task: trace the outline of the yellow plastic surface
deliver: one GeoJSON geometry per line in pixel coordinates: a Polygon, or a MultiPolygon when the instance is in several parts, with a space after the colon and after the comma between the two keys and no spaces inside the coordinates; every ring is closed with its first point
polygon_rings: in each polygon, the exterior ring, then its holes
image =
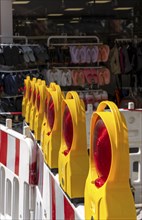
{"type": "Polygon", "coordinates": [[[136,219],[136,214],[134,200],[130,189],[129,182],[129,154],[128,137],[128,133],[126,123],[124,118],[114,103],[108,101],[104,101],[99,104],[97,111],[93,113],[91,121],[91,140],[90,159],[89,172],[86,183],[85,190],[85,219],[104,220],[132,220],[136,219]],[[107,129],[109,135],[111,146],[111,164],[109,174],[106,181],[103,186],[99,188],[93,183],[98,177],[98,173],[93,161],[94,160],[93,153],[93,146],[94,130],[97,120],[99,117],[102,119],[107,129]],[[111,111],[103,111],[107,105],[111,111]]]}
{"type": "Polygon", "coordinates": [[[84,192],[85,182],[87,177],[89,165],[88,153],[87,151],[86,130],[86,118],[84,105],[83,103],[76,92],[68,92],[66,96],[66,98],[62,103],[62,128],[61,145],[59,153],[58,170],[59,168],[59,181],[61,186],[65,192],[66,192],[70,199],[83,198],[84,196],[84,192]],[[67,105],[71,114],[72,121],[73,125],[73,138],[70,151],[69,152],[65,157],[64,153],[67,148],[67,147],[63,134],[63,117],[66,105],[67,105]]]}
{"type": "Polygon", "coordinates": [[[35,103],[36,111],[34,121],[34,131],[35,139],[38,141],[40,141],[41,135],[41,128],[43,120],[45,103],[45,96],[46,88],[46,84],[44,80],[42,80],[40,85],[39,85],[37,89],[36,104],[35,103]],[[39,109],[38,106],[38,101],[39,103],[39,109]]]}
{"type": "Polygon", "coordinates": [[[26,105],[25,121],[28,123],[30,122],[30,113],[32,106],[32,102],[34,94],[34,85],[36,82],[36,78],[33,78],[30,82],[30,93],[27,104],[26,105]]]}
{"type": "Polygon", "coordinates": [[[32,103],[32,107],[30,113],[30,128],[33,132],[34,130],[34,125],[36,110],[36,102],[37,96],[38,88],[41,83],[41,79],[37,79],[37,80],[33,85],[33,89],[34,93],[33,91],[32,103]]]}
{"type": "Polygon", "coordinates": [[[26,111],[26,107],[30,94],[30,76],[27,76],[25,80],[24,81],[24,93],[22,103],[22,116],[25,117],[26,111]]]}
{"type": "Polygon", "coordinates": [[[49,89],[47,89],[47,104],[46,108],[48,109],[48,107],[50,99],[53,101],[54,105],[54,120],[53,127],[51,128],[49,123],[47,115],[48,111],[49,110],[45,111],[44,118],[42,126],[42,147],[44,154],[45,161],[48,166],[52,169],[58,169],[58,156],[61,143],[61,106],[63,98],[63,95],[61,91],[60,86],[56,85],[55,83],[51,83],[49,89]]]}

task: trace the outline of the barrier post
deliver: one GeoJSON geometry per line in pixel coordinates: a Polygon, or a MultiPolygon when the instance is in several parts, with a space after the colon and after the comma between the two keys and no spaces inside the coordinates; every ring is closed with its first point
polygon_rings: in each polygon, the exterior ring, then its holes
{"type": "Polygon", "coordinates": [[[129,155],[128,138],[128,134],[126,125],[125,120],[123,116],[119,111],[115,104],[111,102],[104,101],[99,104],[97,111],[93,113],[91,121],[91,137],[90,142],[91,146],[90,153],[90,158],[89,173],[86,181],[85,192],[85,219],[93,219],[97,220],[102,219],[116,220],[121,219],[136,219],[136,213],[134,201],[131,191],[129,183],[129,155]],[[105,111],[105,107],[109,107],[111,111],[105,111]]]}

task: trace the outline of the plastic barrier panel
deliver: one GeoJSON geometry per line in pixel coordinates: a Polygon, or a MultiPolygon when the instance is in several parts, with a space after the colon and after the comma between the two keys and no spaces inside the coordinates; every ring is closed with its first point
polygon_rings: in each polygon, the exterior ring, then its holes
{"type": "Polygon", "coordinates": [[[91,121],[91,133],[90,166],[85,188],[85,219],[93,219],[97,220],[106,219],[112,220],[117,219],[136,219],[136,213],[134,201],[131,191],[129,183],[129,156],[128,137],[126,124],[123,116],[113,102],[101,102],[98,107],[96,112],[93,115],[91,121]],[[104,111],[106,107],[109,107],[111,111],[104,111]]]}
{"type": "Polygon", "coordinates": [[[43,120],[44,115],[45,99],[46,85],[44,80],[42,80],[40,85],[38,86],[37,91],[36,106],[36,111],[34,121],[34,131],[35,139],[38,141],[40,141],[41,135],[41,128],[43,120]]]}
{"type": "Polygon", "coordinates": [[[59,171],[59,181],[64,191],[66,192],[70,199],[74,200],[74,202],[84,198],[84,188],[86,179],[88,172],[88,167],[89,165],[87,149],[86,134],[86,123],[84,103],[79,98],[78,94],[75,92],[68,92],[65,99],[62,104],[62,128],[61,145],[59,153],[59,163],[58,167],[59,171]]]}
{"type": "Polygon", "coordinates": [[[47,105],[45,107],[46,111],[45,112],[46,123],[44,119],[42,131],[43,129],[44,131],[43,138],[44,142],[42,144],[42,148],[44,153],[45,161],[50,168],[57,172],[58,168],[58,155],[61,143],[61,105],[63,98],[63,96],[61,90],[59,86],[53,83],[51,83],[50,86],[50,88],[47,93],[47,97],[46,101],[47,105]]]}
{"type": "Polygon", "coordinates": [[[39,219],[60,220],[69,220],[67,219],[76,220],[84,220],[84,208],[83,204],[81,204],[77,207],[72,204],[67,196],[61,188],[59,184],[58,174],[53,175],[53,174],[49,168],[44,163],[43,178],[43,195],[41,195],[40,190],[38,186],[36,188],[36,194],[35,213],[35,219],[39,219]]]}
{"type": "Polygon", "coordinates": [[[24,178],[20,178],[6,167],[0,163],[0,219],[6,220],[7,219],[15,220],[22,219],[20,220],[30,219],[30,212],[33,210],[30,210],[29,199],[29,184],[26,182],[25,182],[24,178]]]}
{"type": "MultiPolygon", "coordinates": [[[[36,157],[33,157],[33,153],[35,150],[35,143],[29,138],[17,132],[2,125],[0,125],[0,162],[4,165],[14,173],[21,178],[25,178],[23,179],[28,183],[30,183],[29,179],[33,180],[33,178],[35,178],[36,172],[36,157]]],[[[32,185],[33,183],[34,182],[32,180],[32,185]]]]}
{"type": "Polygon", "coordinates": [[[27,76],[25,80],[24,81],[24,93],[22,103],[22,116],[25,117],[26,111],[26,107],[28,100],[29,98],[30,100],[30,76],[27,76]]]}
{"type": "Polygon", "coordinates": [[[34,85],[36,82],[36,78],[33,78],[30,82],[30,92],[27,104],[26,105],[25,122],[26,121],[29,125],[30,119],[30,112],[32,108],[32,105],[34,97],[34,85]]]}
{"type": "Polygon", "coordinates": [[[32,107],[30,113],[30,127],[31,131],[34,131],[34,124],[36,111],[37,99],[38,88],[41,83],[41,79],[38,79],[34,85],[33,86],[34,94],[33,92],[32,107]]]}
{"type": "Polygon", "coordinates": [[[127,125],[128,129],[128,137],[129,143],[130,167],[130,175],[131,183],[134,188],[134,195],[135,201],[137,204],[142,203],[142,131],[142,110],[125,110],[121,109],[120,111],[122,112],[126,120],[127,125]]]}

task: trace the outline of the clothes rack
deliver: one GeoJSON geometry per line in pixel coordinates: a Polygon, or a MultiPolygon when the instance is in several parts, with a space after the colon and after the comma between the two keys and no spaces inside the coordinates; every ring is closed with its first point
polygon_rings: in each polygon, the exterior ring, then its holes
{"type": "MultiPolygon", "coordinates": [[[[91,45],[93,44],[93,46],[96,42],[97,46],[99,44],[103,44],[99,41],[101,40],[96,36],[68,36],[64,35],[66,36],[52,36],[48,37],[47,42],[47,46],[50,47],[52,45],[57,46],[61,45],[60,46],[70,45],[72,43],[68,42],[67,43],[67,40],[71,39],[75,39],[79,40],[84,39],[86,40],[87,39],[95,40],[94,44],[93,42],[92,44],[88,43],[91,45]],[[58,39],[62,40],[66,40],[66,41],[66,42],[55,44],[57,43],[51,43],[51,40],[60,40],[58,39]]],[[[76,42],[78,43],[72,44],[75,45],[80,45],[80,42],[76,42]]],[[[84,42],[83,45],[86,45],[87,42],[84,42]]]]}
{"type": "Polygon", "coordinates": [[[10,44],[6,43],[0,43],[0,46],[15,46],[20,47],[18,46],[27,47],[32,47],[30,46],[35,47],[39,46],[39,44],[23,44],[9,43],[10,44]]]}
{"type": "Polygon", "coordinates": [[[55,66],[51,67],[51,69],[55,69],[53,68],[57,69],[55,68],[60,69],[100,69],[105,67],[103,66],[84,66],[86,67],[80,66],[69,66],[57,67],[53,67],[55,66]]]}
{"type": "MultiPolygon", "coordinates": [[[[26,36],[16,36],[12,35],[14,36],[1,35],[0,34],[0,39],[4,38],[15,39],[20,40],[24,39],[25,40],[25,44],[29,43],[28,42],[28,40],[26,36]]],[[[10,43],[11,43],[11,42],[10,41],[10,43]]]]}
{"type": "Polygon", "coordinates": [[[0,73],[24,73],[22,72],[26,73],[24,72],[30,72],[39,71],[37,67],[36,69],[32,69],[20,70],[1,70],[0,68],[0,73]]]}

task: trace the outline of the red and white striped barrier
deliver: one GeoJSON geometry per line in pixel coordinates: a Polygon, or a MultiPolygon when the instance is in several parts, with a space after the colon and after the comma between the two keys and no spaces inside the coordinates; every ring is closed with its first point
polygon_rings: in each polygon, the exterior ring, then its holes
{"type": "Polygon", "coordinates": [[[5,200],[4,207],[7,207],[7,198],[10,192],[11,196],[8,201],[11,204],[10,207],[16,207],[14,212],[18,212],[18,218],[13,218],[12,211],[8,211],[8,217],[7,214],[7,208],[4,208],[4,211],[0,211],[1,219],[30,219],[32,214],[34,215],[35,210],[34,209],[35,197],[34,196],[34,186],[32,185],[36,183],[36,154],[37,156],[35,142],[29,138],[11,129],[11,121],[9,120],[6,126],[0,125],[0,162],[2,169],[1,174],[2,176],[0,180],[3,185],[4,194],[3,199],[0,193],[0,199],[5,200]],[[15,197],[18,201],[17,207],[16,205],[15,197]],[[7,180],[9,185],[7,187],[7,180]],[[15,180],[17,185],[15,186],[15,180]]]}
{"type": "Polygon", "coordinates": [[[34,170],[31,170],[33,168],[35,169],[36,158],[33,158],[33,153],[35,150],[35,143],[30,139],[32,138],[27,138],[26,136],[19,133],[5,126],[1,125],[0,126],[0,162],[13,172],[18,176],[21,178],[25,178],[24,179],[28,184],[30,179],[31,179],[30,172],[31,171],[31,174],[34,175],[34,170]]]}

